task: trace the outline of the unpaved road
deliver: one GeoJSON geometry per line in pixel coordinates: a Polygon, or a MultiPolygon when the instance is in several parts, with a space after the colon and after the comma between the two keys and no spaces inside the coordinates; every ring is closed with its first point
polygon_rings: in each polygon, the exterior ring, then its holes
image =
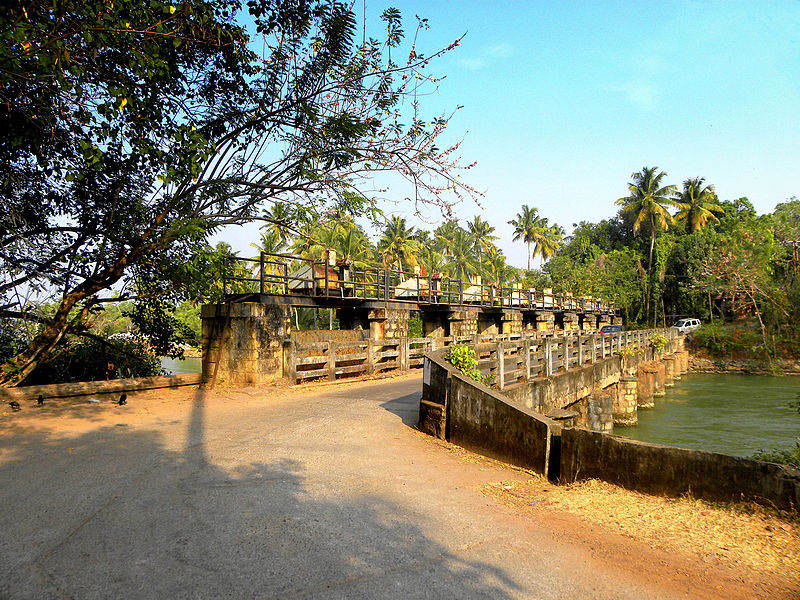
{"type": "Polygon", "coordinates": [[[488,461],[470,460],[414,429],[421,383],[418,374],[388,380],[297,389],[267,387],[206,392],[192,389],[151,391],[132,395],[124,408],[107,398],[97,405],[76,399],[47,402],[42,408],[26,403],[21,412],[0,415],[0,598],[349,598],[561,598],[797,598],[795,583],[699,561],[688,548],[685,555],[663,552],[563,513],[519,511],[478,491],[484,483],[530,479],[528,474],[488,461]]]}

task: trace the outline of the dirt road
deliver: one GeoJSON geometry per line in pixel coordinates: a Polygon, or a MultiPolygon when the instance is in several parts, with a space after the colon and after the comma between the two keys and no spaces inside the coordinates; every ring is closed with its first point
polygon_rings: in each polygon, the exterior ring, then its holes
{"type": "Polygon", "coordinates": [[[668,552],[532,501],[514,505],[485,492],[530,483],[531,475],[454,449],[414,430],[421,384],[418,374],[394,379],[297,389],[275,387],[204,391],[187,389],[150,391],[129,395],[127,406],[116,406],[111,398],[47,401],[42,408],[30,403],[0,418],[0,597],[5,598],[577,598],[800,598],[796,581],[698,559],[694,552],[668,552]]]}

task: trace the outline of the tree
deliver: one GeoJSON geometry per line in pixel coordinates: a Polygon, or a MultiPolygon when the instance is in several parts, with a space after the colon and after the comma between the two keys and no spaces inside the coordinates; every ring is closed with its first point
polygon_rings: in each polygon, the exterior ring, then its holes
{"type": "Polygon", "coordinates": [[[716,194],[712,185],[703,186],[705,179],[701,177],[687,179],[683,183],[683,190],[675,194],[674,199],[675,205],[679,210],[674,217],[675,221],[685,221],[689,232],[696,232],[704,228],[709,221],[719,224],[719,219],[714,213],[724,212],[723,208],[718,203],[716,194]]]}
{"type": "MultiPolygon", "coordinates": [[[[104,302],[103,293],[123,281],[124,293],[183,294],[208,276],[186,268],[186,257],[202,251],[209,236],[221,227],[266,218],[264,208],[277,201],[314,212],[331,205],[362,214],[373,210],[375,199],[360,191],[372,170],[393,171],[409,182],[415,205],[433,204],[449,214],[448,193],[473,196],[474,190],[461,181],[455,145],[441,151],[436,144],[450,117],[423,119],[418,102],[402,103],[434,78],[424,69],[432,58],[412,50],[401,65],[390,56],[404,38],[399,12],[384,11],[387,39],[355,45],[356,19],[344,3],[319,0],[284,2],[253,0],[247,4],[262,54],[251,51],[251,38],[235,19],[241,4],[228,0],[201,0],[191,3],[65,0],[59,3],[14,1],[0,16],[0,122],[0,200],[6,208],[0,218],[0,308],[14,306],[26,289],[53,296],[59,307],[28,346],[2,367],[0,385],[18,384],[68,333],[80,333],[94,307],[104,302]]],[[[417,32],[428,26],[420,20],[417,32]]]]}
{"type": "Polygon", "coordinates": [[[417,249],[416,243],[413,239],[414,229],[406,227],[406,219],[393,215],[386,224],[381,238],[376,247],[383,257],[384,264],[388,266],[393,264],[397,266],[398,270],[403,271],[404,265],[408,265],[412,261],[417,249]]]}
{"type": "Polygon", "coordinates": [[[565,232],[561,226],[556,224],[549,226],[547,218],[539,218],[533,232],[534,247],[533,254],[534,258],[537,254],[545,261],[554,256],[562,243],[565,232]]]}
{"type": "Polygon", "coordinates": [[[530,270],[531,254],[531,244],[535,242],[537,229],[539,225],[538,209],[523,205],[521,208],[521,212],[517,214],[515,219],[510,220],[508,223],[514,226],[514,235],[513,240],[516,241],[522,239],[527,245],[527,270],[530,270]]]}
{"type": "Polygon", "coordinates": [[[468,281],[471,275],[477,271],[478,266],[473,253],[474,249],[474,243],[470,235],[463,228],[458,228],[454,232],[448,257],[447,270],[450,276],[461,281],[468,281]]]}
{"type": "Polygon", "coordinates": [[[650,239],[648,269],[648,293],[645,299],[645,310],[648,315],[651,302],[653,262],[653,251],[656,237],[658,230],[665,230],[674,220],[666,207],[676,204],[674,200],[669,196],[677,191],[674,185],[663,185],[663,179],[667,176],[666,172],[657,173],[659,167],[644,167],[642,171],[631,175],[632,181],[627,185],[631,195],[617,199],[616,203],[622,205],[622,212],[634,216],[633,232],[635,236],[640,233],[642,224],[647,224],[650,231],[650,239]]]}
{"type": "Polygon", "coordinates": [[[477,253],[478,265],[483,264],[483,254],[489,251],[489,249],[494,247],[493,241],[499,238],[491,234],[496,230],[489,223],[485,221],[477,214],[473,220],[467,223],[469,233],[472,237],[474,248],[477,253]]]}

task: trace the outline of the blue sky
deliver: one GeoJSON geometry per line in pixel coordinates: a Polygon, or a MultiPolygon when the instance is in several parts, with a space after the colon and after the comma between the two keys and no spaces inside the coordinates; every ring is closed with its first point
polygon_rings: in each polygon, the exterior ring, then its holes
{"type": "MultiPolygon", "coordinates": [[[[748,196],[759,212],[769,212],[780,202],[800,193],[800,2],[527,2],[470,0],[451,2],[404,0],[386,1],[366,0],[367,32],[380,38],[379,14],[390,5],[402,11],[406,33],[413,32],[416,14],[429,19],[430,29],[423,33],[417,48],[429,55],[467,32],[461,46],[430,65],[434,73],[447,75],[435,94],[424,99],[429,117],[462,105],[448,127],[449,142],[464,137],[461,149],[466,164],[476,159],[479,165],[467,174],[467,180],[486,193],[481,207],[465,203],[458,208],[459,216],[467,220],[477,213],[497,228],[499,243],[514,266],[525,265],[525,245],[511,242],[510,221],[525,203],[570,231],[572,223],[584,220],[595,222],[616,214],[615,200],[625,194],[630,175],[644,166],[656,165],[668,173],[668,181],[679,186],[684,179],[700,175],[715,186],[721,200],[748,196]]],[[[388,210],[411,218],[411,207],[396,205],[388,210]]],[[[364,0],[355,0],[354,9],[361,14],[364,0]]]]}
{"type": "MultiPolygon", "coordinates": [[[[715,2],[601,3],[470,1],[448,3],[403,1],[392,4],[367,0],[368,23],[390,4],[402,10],[407,32],[413,28],[415,14],[429,18],[430,26],[419,44],[429,50],[446,45],[461,33],[468,32],[460,47],[432,65],[435,72],[447,75],[430,104],[436,109],[464,105],[450,123],[450,135],[465,137],[461,152],[467,161],[479,161],[468,179],[485,192],[483,217],[499,229],[501,246],[515,266],[525,265],[525,246],[511,243],[507,223],[524,204],[538,207],[541,213],[568,229],[579,220],[597,221],[615,214],[614,200],[625,194],[630,174],[653,164],[668,172],[668,181],[679,185],[687,177],[702,176],[715,185],[721,200],[747,196],[761,213],[792,196],[800,196],[800,2],[715,2]]],[[[463,204],[458,213],[468,219],[480,208],[463,204]]]]}

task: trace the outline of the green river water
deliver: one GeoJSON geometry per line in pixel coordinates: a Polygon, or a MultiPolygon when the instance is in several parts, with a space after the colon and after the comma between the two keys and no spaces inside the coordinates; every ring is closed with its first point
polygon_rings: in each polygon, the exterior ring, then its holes
{"type": "Polygon", "coordinates": [[[666,397],[655,397],[655,409],[638,411],[639,426],[630,428],[614,427],[614,434],[644,441],[723,453],[738,456],[748,456],[757,451],[777,448],[786,450],[794,446],[795,441],[800,435],[800,412],[789,404],[800,402],[800,376],[777,377],[738,375],[685,374],[673,387],[667,389],[666,397]]]}

